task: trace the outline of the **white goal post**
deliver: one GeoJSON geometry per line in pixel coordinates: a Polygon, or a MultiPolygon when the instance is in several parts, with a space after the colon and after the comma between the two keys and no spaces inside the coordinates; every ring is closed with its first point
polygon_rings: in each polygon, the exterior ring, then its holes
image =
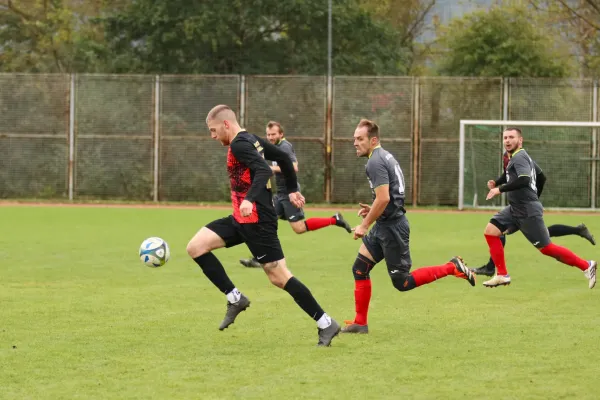
{"type": "MultiPolygon", "coordinates": [[[[554,172],[554,177],[559,176],[562,183],[566,183],[562,193],[554,193],[554,197],[544,189],[541,200],[546,209],[575,210],[595,210],[597,203],[596,197],[600,187],[598,180],[599,171],[598,130],[600,122],[548,121],[490,120],[460,120],[459,139],[459,178],[458,209],[473,208],[497,208],[504,205],[504,196],[491,204],[487,204],[483,194],[487,192],[487,180],[496,178],[502,171],[502,145],[501,132],[507,127],[516,127],[523,130],[524,146],[530,154],[529,146],[537,147],[537,154],[544,154],[543,158],[531,156],[545,172],[547,168],[554,172]],[[578,154],[575,159],[579,171],[569,173],[569,165],[561,165],[561,159],[556,160],[557,155],[566,154],[578,154]],[[479,199],[482,195],[484,205],[480,205],[479,199]],[[543,200],[550,197],[549,206],[543,200]],[[529,126],[531,129],[522,129],[529,126]]],[[[553,177],[551,173],[547,181],[552,181],[553,177]]],[[[592,119],[597,120],[597,112],[592,119]]]]}

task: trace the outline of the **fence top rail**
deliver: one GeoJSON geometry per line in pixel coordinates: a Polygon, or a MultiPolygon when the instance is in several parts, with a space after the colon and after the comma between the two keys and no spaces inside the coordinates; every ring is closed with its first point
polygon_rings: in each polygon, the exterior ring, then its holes
{"type": "Polygon", "coordinates": [[[600,122],[580,122],[572,121],[574,122],[562,121],[530,121],[508,120],[460,120],[460,125],[474,125],[495,126],[499,125],[520,126],[530,126],[563,127],[600,127],[600,122]]]}
{"type": "Polygon", "coordinates": [[[174,78],[179,79],[185,79],[206,78],[214,78],[218,79],[225,78],[235,78],[239,79],[242,75],[238,74],[157,74],[161,79],[165,78],[172,79],[174,78]]]}

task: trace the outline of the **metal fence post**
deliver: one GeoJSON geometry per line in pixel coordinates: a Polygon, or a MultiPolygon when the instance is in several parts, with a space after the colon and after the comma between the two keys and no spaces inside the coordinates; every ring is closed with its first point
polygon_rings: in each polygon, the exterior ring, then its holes
{"type": "MultiPolygon", "coordinates": [[[[502,101],[502,120],[509,120],[510,86],[510,78],[502,77],[502,84],[503,88],[502,93],[503,98],[502,101]]],[[[506,206],[506,202],[507,198],[506,194],[501,195],[501,206],[506,206]]],[[[504,171],[503,156],[501,161],[499,175],[503,175],[504,171]]],[[[503,140],[501,137],[500,144],[501,154],[504,155],[504,149],[503,140]]],[[[507,127],[503,125],[502,130],[504,131],[507,127]]]]}
{"type": "Polygon", "coordinates": [[[71,73],[70,77],[69,100],[69,149],[68,172],[68,195],[69,201],[73,201],[74,189],[74,150],[75,122],[75,83],[76,75],[71,73]]]}
{"type": "Polygon", "coordinates": [[[153,172],[153,201],[158,203],[159,183],[159,164],[160,154],[159,156],[160,148],[160,75],[155,75],[154,96],[154,133],[154,149],[153,172]]]}
{"type": "Polygon", "coordinates": [[[325,192],[325,203],[331,203],[332,181],[331,183],[332,175],[332,149],[333,109],[333,77],[329,74],[327,77],[326,100],[326,120],[325,143],[325,172],[324,176],[325,186],[324,188],[325,192]]]}
{"type": "Polygon", "coordinates": [[[419,159],[420,125],[420,81],[418,77],[413,78],[413,114],[412,116],[413,120],[412,139],[413,143],[412,150],[413,154],[412,171],[412,206],[417,206],[418,204],[419,178],[418,180],[419,159]]]}
{"type": "MultiPolygon", "coordinates": [[[[598,139],[597,135],[598,131],[595,127],[592,130],[592,158],[591,167],[592,165],[591,174],[591,208],[594,209],[596,208],[597,185],[597,169],[598,147],[598,139]]],[[[593,82],[592,101],[592,122],[598,122],[598,80],[594,78],[593,82]]]]}
{"type": "Polygon", "coordinates": [[[241,75],[240,79],[239,88],[239,113],[240,125],[245,128],[245,122],[246,100],[246,80],[245,75],[241,75]]]}

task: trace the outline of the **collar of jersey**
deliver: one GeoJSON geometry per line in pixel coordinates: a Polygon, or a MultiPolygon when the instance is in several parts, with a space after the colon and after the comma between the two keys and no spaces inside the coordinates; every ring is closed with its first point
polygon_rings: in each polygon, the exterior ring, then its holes
{"type": "Polygon", "coordinates": [[[276,143],[276,145],[280,145],[280,144],[287,139],[283,138],[281,140],[276,143]]]}
{"type": "Polygon", "coordinates": [[[368,158],[370,158],[373,153],[376,149],[381,148],[381,145],[378,145],[369,153],[368,158]]]}
{"type": "Polygon", "coordinates": [[[525,149],[521,148],[519,149],[515,152],[513,154],[509,154],[511,159],[513,157],[517,154],[517,153],[525,149]]]}
{"type": "Polygon", "coordinates": [[[243,129],[238,132],[236,134],[232,139],[232,142],[240,133],[247,132],[245,129],[243,129]]]}

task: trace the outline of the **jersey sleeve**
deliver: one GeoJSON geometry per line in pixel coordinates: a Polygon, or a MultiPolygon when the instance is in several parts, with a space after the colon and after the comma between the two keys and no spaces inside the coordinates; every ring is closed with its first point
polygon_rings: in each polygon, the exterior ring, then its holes
{"type": "Polygon", "coordinates": [[[514,158],[513,166],[514,166],[517,177],[524,176],[532,177],[532,166],[529,158],[523,155],[514,158]]]}
{"type": "Polygon", "coordinates": [[[246,195],[245,200],[252,202],[257,198],[261,190],[265,190],[270,177],[272,176],[272,171],[266,161],[260,154],[255,146],[247,140],[234,140],[230,145],[233,156],[240,162],[247,166],[253,174],[253,178],[251,186],[246,195]]]}
{"type": "Polygon", "coordinates": [[[367,163],[367,174],[372,183],[373,189],[383,185],[389,185],[390,181],[388,171],[385,164],[381,159],[377,159],[367,163]]]}
{"type": "Polygon", "coordinates": [[[272,144],[267,140],[257,137],[257,139],[264,149],[265,158],[277,162],[285,179],[286,188],[288,189],[288,193],[293,193],[298,191],[297,177],[292,160],[289,155],[278,147],[272,144]]]}
{"type": "Polygon", "coordinates": [[[280,149],[288,155],[292,161],[292,162],[296,163],[297,161],[297,159],[293,147],[289,142],[285,141],[279,148],[280,149]]]}

